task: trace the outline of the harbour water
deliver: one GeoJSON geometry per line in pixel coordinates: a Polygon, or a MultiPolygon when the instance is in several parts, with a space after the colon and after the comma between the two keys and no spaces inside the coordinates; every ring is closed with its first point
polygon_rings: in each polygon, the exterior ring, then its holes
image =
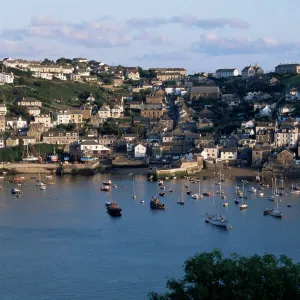
{"type": "MultiPolygon", "coordinates": [[[[193,192],[198,192],[198,184],[190,184],[187,180],[181,179],[165,181],[166,196],[159,198],[168,206],[165,211],[150,211],[149,202],[160,191],[157,182],[148,182],[144,176],[135,176],[135,193],[138,199],[132,200],[133,186],[131,175],[98,175],[93,177],[68,177],[54,178],[56,185],[48,185],[47,190],[41,191],[36,185],[35,181],[28,178],[22,188],[23,194],[21,198],[14,197],[9,191],[16,185],[7,183],[2,184],[3,189],[0,193],[0,238],[1,248],[0,255],[1,299],[9,300],[24,299],[78,300],[115,299],[146,299],[149,291],[164,291],[167,277],[178,277],[182,275],[182,265],[186,259],[195,253],[220,248],[226,253],[235,252],[244,255],[271,253],[278,255],[285,254],[298,261],[300,260],[300,242],[298,236],[300,224],[300,195],[293,194],[283,197],[280,208],[285,216],[282,220],[263,215],[263,208],[272,208],[275,204],[265,199],[271,194],[271,188],[265,188],[263,197],[248,192],[248,209],[242,212],[234,203],[235,181],[227,179],[222,186],[230,206],[223,209],[224,215],[228,216],[232,230],[226,230],[204,223],[205,213],[214,211],[213,197],[205,197],[201,200],[194,200],[186,194],[186,183],[193,192]],[[118,187],[112,189],[112,200],[116,201],[123,210],[123,217],[113,218],[107,214],[104,202],[109,199],[109,193],[101,192],[102,182],[110,178],[118,187]],[[185,205],[178,205],[177,201],[184,192],[185,205]],[[139,203],[143,196],[146,203],[139,203]],[[169,188],[174,189],[173,193],[168,192],[169,188]],[[292,204],[291,208],[286,207],[288,203],[292,204]]],[[[201,181],[201,188],[212,192],[212,180],[201,181]]],[[[214,185],[215,191],[220,187],[214,185]]],[[[250,186],[258,186],[255,182],[250,186]]]]}

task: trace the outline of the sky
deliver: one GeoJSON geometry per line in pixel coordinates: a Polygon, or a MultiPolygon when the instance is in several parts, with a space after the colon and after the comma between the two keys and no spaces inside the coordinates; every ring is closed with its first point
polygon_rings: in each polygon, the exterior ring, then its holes
{"type": "Polygon", "coordinates": [[[238,68],[240,72],[244,66],[257,63],[266,71],[272,71],[278,63],[299,62],[300,48],[300,37],[297,33],[300,4],[299,0],[191,0],[116,0],[112,1],[86,0],[82,1],[72,0],[29,0],[25,1],[11,0],[6,2],[0,20],[0,59],[5,57],[31,59],[56,59],[60,57],[84,57],[90,60],[94,59],[111,65],[140,66],[144,68],[155,67],[184,67],[191,73],[203,71],[212,72],[219,68],[238,68]]]}

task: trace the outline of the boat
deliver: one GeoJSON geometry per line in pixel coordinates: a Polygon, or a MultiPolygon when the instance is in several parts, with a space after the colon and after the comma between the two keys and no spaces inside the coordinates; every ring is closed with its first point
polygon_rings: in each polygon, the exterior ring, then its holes
{"type": "Polygon", "coordinates": [[[111,204],[107,206],[107,213],[114,217],[118,217],[122,216],[122,209],[117,205],[118,204],[114,202],[112,203],[111,204]]]}
{"type": "Polygon", "coordinates": [[[236,197],[234,202],[236,203],[234,204],[239,204],[240,202],[236,197]]]}
{"type": "MultiPolygon", "coordinates": [[[[240,210],[244,210],[248,208],[248,206],[245,202],[244,204],[244,196],[242,198],[242,204],[240,206],[240,210]]],[[[242,194],[244,195],[244,180],[243,183],[242,194]]]]}
{"type": "Polygon", "coordinates": [[[209,197],[207,196],[211,196],[210,192],[205,192],[204,191],[203,196],[209,197]]]}
{"type": "Polygon", "coordinates": [[[84,156],[86,157],[81,157],[80,160],[82,162],[94,162],[98,160],[98,158],[96,157],[88,156],[84,156]]]}
{"type": "Polygon", "coordinates": [[[142,199],[141,198],[140,203],[144,203],[144,200],[142,199]]]}
{"type": "Polygon", "coordinates": [[[99,189],[102,191],[109,192],[110,190],[109,186],[104,186],[99,189]]]}
{"type": "Polygon", "coordinates": [[[228,207],[229,203],[228,205],[228,202],[223,202],[223,207],[228,207]]]}
{"type": "Polygon", "coordinates": [[[7,175],[9,173],[5,171],[2,172],[3,175],[7,175]]]}
{"type": "Polygon", "coordinates": [[[163,181],[161,180],[159,180],[158,183],[159,186],[163,186],[163,181]]]}
{"type": "Polygon", "coordinates": [[[53,162],[58,162],[59,158],[57,154],[56,155],[56,150],[54,146],[53,153],[54,154],[50,155],[50,160],[53,162]]]}
{"type": "Polygon", "coordinates": [[[219,227],[226,228],[228,227],[228,218],[222,215],[222,211],[221,198],[218,205],[215,205],[214,194],[214,185],[212,186],[213,190],[212,194],[213,198],[213,206],[214,204],[216,209],[217,209],[219,205],[219,213],[218,214],[214,213],[207,213],[205,216],[205,222],[219,227]]]}
{"type": "Polygon", "coordinates": [[[29,154],[28,147],[28,145],[26,145],[24,149],[24,151],[22,161],[27,162],[35,162],[39,161],[39,158],[29,154]]]}
{"type": "Polygon", "coordinates": [[[186,185],[185,184],[185,188],[188,188],[190,186],[186,185]]]}
{"type": "Polygon", "coordinates": [[[270,209],[266,208],[268,209],[264,209],[263,214],[264,215],[271,215],[272,211],[272,209],[270,209]]]}
{"type": "Polygon", "coordinates": [[[15,183],[23,183],[25,179],[25,177],[17,177],[13,179],[12,182],[15,183]]]}
{"type": "Polygon", "coordinates": [[[182,191],[182,196],[180,200],[177,201],[177,204],[182,205],[184,205],[183,193],[182,191]]]}
{"type": "Polygon", "coordinates": [[[280,211],[279,210],[279,201],[281,200],[276,199],[276,207],[272,209],[271,214],[271,216],[278,218],[282,218],[283,216],[282,212],[280,211]]]}
{"type": "Polygon", "coordinates": [[[261,191],[259,194],[260,197],[263,197],[264,195],[263,191],[262,193],[261,191]]]}
{"type": "Polygon", "coordinates": [[[160,186],[161,191],[162,190],[165,190],[165,186],[160,186]]]}
{"type": "Polygon", "coordinates": [[[46,190],[46,188],[47,190],[46,185],[41,185],[40,188],[40,190],[46,190]]]}
{"type": "Polygon", "coordinates": [[[299,187],[292,184],[292,185],[291,189],[290,187],[291,193],[300,194],[300,188],[299,187]]]}
{"type": "Polygon", "coordinates": [[[253,187],[250,187],[248,190],[248,192],[252,193],[256,193],[257,191],[257,189],[253,187]]]}
{"type": "Polygon", "coordinates": [[[52,179],[53,176],[51,175],[45,175],[46,178],[51,179],[52,179]]]}
{"type": "Polygon", "coordinates": [[[200,180],[197,182],[199,183],[198,188],[198,193],[193,194],[192,197],[193,199],[197,199],[198,200],[203,198],[203,194],[202,196],[201,191],[200,180]]]}
{"type": "Polygon", "coordinates": [[[173,189],[169,189],[169,192],[174,192],[174,190],[173,189]]]}
{"type": "Polygon", "coordinates": [[[165,204],[160,202],[157,198],[152,197],[152,200],[150,202],[150,208],[153,209],[157,209],[162,210],[166,208],[165,204]]]}
{"type": "Polygon", "coordinates": [[[165,180],[169,180],[169,177],[165,177],[165,180]]]}
{"type": "Polygon", "coordinates": [[[105,202],[105,206],[108,206],[112,203],[110,202],[112,201],[108,200],[106,201],[105,202]]]}
{"type": "Polygon", "coordinates": [[[159,196],[164,197],[165,197],[165,193],[164,192],[160,192],[159,195],[159,196]]]}
{"type": "Polygon", "coordinates": [[[289,208],[293,206],[291,204],[287,204],[287,208],[288,206],[289,208]]]}
{"type": "Polygon", "coordinates": [[[112,185],[112,181],[110,180],[106,180],[108,181],[104,181],[103,184],[104,186],[108,186],[112,185]]]}
{"type": "Polygon", "coordinates": [[[23,193],[20,191],[22,190],[16,189],[18,188],[13,188],[11,191],[11,193],[15,195],[23,193]]]}
{"type": "Polygon", "coordinates": [[[117,184],[112,184],[112,187],[117,188],[117,184]]]}
{"type": "Polygon", "coordinates": [[[177,177],[175,176],[173,176],[172,179],[177,179],[177,177]]]}
{"type": "Polygon", "coordinates": [[[136,198],[135,187],[135,179],[133,175],[132,180],[132,186],[133,190],[132,197],[135,201],[136,198]]]}
{"type": "Polygon", "coordinates": [[[192,195],[192,191],[187,191],[186,194],[188,195],[192,195]]]}

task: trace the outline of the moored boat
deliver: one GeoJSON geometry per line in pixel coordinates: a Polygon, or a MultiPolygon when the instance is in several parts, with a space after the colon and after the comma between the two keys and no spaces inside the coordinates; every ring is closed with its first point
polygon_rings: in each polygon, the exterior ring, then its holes
{"type": "Polygon", "coordinates": [[[159,199],[152,197],[152,200],[150,202],[150,208],[153,209],[159,209],[161,210],[166,208],[165,204],[160,202],[159,199]]]}
{"type": "Polygon", "coordinates": [[[164,197],[165,197],[165,193],[164,192],[160,192],[159,195],[159,196],[164,197]]]}
{"type": "Polygon", "coordinates": [[[102,185],[109,186],[113,183],[111,182],[113,181],[109,180],[102,183],[104,184],[102,185]]]}
{"type": "Polygon", "coordinates": [[[20,191],[22,190],[16,189],[18,188],[13,188],[11,191],[11,193],[15,195],[23,193],[20,191]]]}
{"type": "Polygon", "coordinates": [[[109,192],[110,190],[109,186],[104,186],[99,189],[102,191],[109,192]]]}
{"type": "Polygon", "coordinates": [[[122,209],[117,205],[118,204],[114,202],[112,203],[111,204],[107,206],[107,212],[112,216],[117,217],[122,216],[122,209]]]}

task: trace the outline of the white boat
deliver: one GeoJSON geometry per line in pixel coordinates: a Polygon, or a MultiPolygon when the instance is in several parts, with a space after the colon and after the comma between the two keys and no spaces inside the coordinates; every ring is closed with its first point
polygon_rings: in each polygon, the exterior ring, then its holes
{"type": "Polygon", "coordinates": [[[112,202],[108,200],[106,201],[105,202],[105,206],[109,206],[111,203],[112,202]]]}
{"type": "Polygon", "coordinates": [[[250,187],[248,190],[248,192],[252,193],[256,193],[257,191],[257,189],[253,187],[250,187]]]}
{"type": "Polygon", "coordinates": [[[228,205],[228,202],[224,202],[223,205],[223,207],[228,207],[229,203],[228,205]]]}
{"type": "Polygon", "coordinates": [[[165,186],[160,186],[161,191],[162,190],[165,190],[165,186]]]}
{"type": "Polygon", "coordinates": [[[261,191],[259,194],[260,197],[263,197],[264,195],[263,191],[262,193],[261,191]]]}
{"type": "Polygon", "coordinates": [[[283,216],[282,212],[279,211],[279,202],[277,198],[276,203],[276,207],[271,210],[271,216],[278,218],[282,218],[283,216]]]}
{"type": "Polygon", "coordinates": [[[144,203],[144,200],[142,199],[141,198],[140,203],[144,203]]]}
{"type": "Polygon", "coordinates": [[[24,150],[22,161],[27,162],[35,162],[39,161],[39,158],[32,155],[29,155],[28,146],[27,144],[24,149],[24,150]],[[23,157],[25,156],[26,154],[26,157],[23,157]]]}
{"type": "Polygon", "coordinates": [[[41,185],[40,188],[40,190],[46,190],[46,188],[47,190],[46,185],[41,185]]]}
{"type": "MultiPolygon", "coordinates": [[[[240,206],[240,210],[243,210],[248,208],[248,206],[245,202],[244,204],[244,197],[243,195],[242,198],[242,204],[240,206]]],[[[243,180],[243,185],[242,194],[244,195],[244,182],[243,180]]]]}
{"type": "Polygon", "coordinates": [[[176,175],[175,177],[174,175],[172,179],[177,179],[176,175]]]}
{"type": "Polygon", "coordinates": [[[159,180],[158,183],[159,186],[163,186],[163,181],[161,180],[159,180]]]}
{"type": "Polygon", "coordinates": [[[203,194],[202,196],[201,191],[200,181],[199,180],[198,193],[199,194],[196,193],[191,196],[192,198],[198,200],[203,198],[203,194]]]}
{"type": "Polygon", "coordinates": [[[266,199],[270,201],[275,201],[275,196],[270,196],[266,199]]]}
{"type": "Polygon", "coordinates": [[[3,175],[7,175],[8,172],[4,171],[2,173],[3,175]]]}
{"type": "Polygon", "coordinates": [[[169,178],[170,177],[165,177],[165,180],[168,180],[169,178]]]}

